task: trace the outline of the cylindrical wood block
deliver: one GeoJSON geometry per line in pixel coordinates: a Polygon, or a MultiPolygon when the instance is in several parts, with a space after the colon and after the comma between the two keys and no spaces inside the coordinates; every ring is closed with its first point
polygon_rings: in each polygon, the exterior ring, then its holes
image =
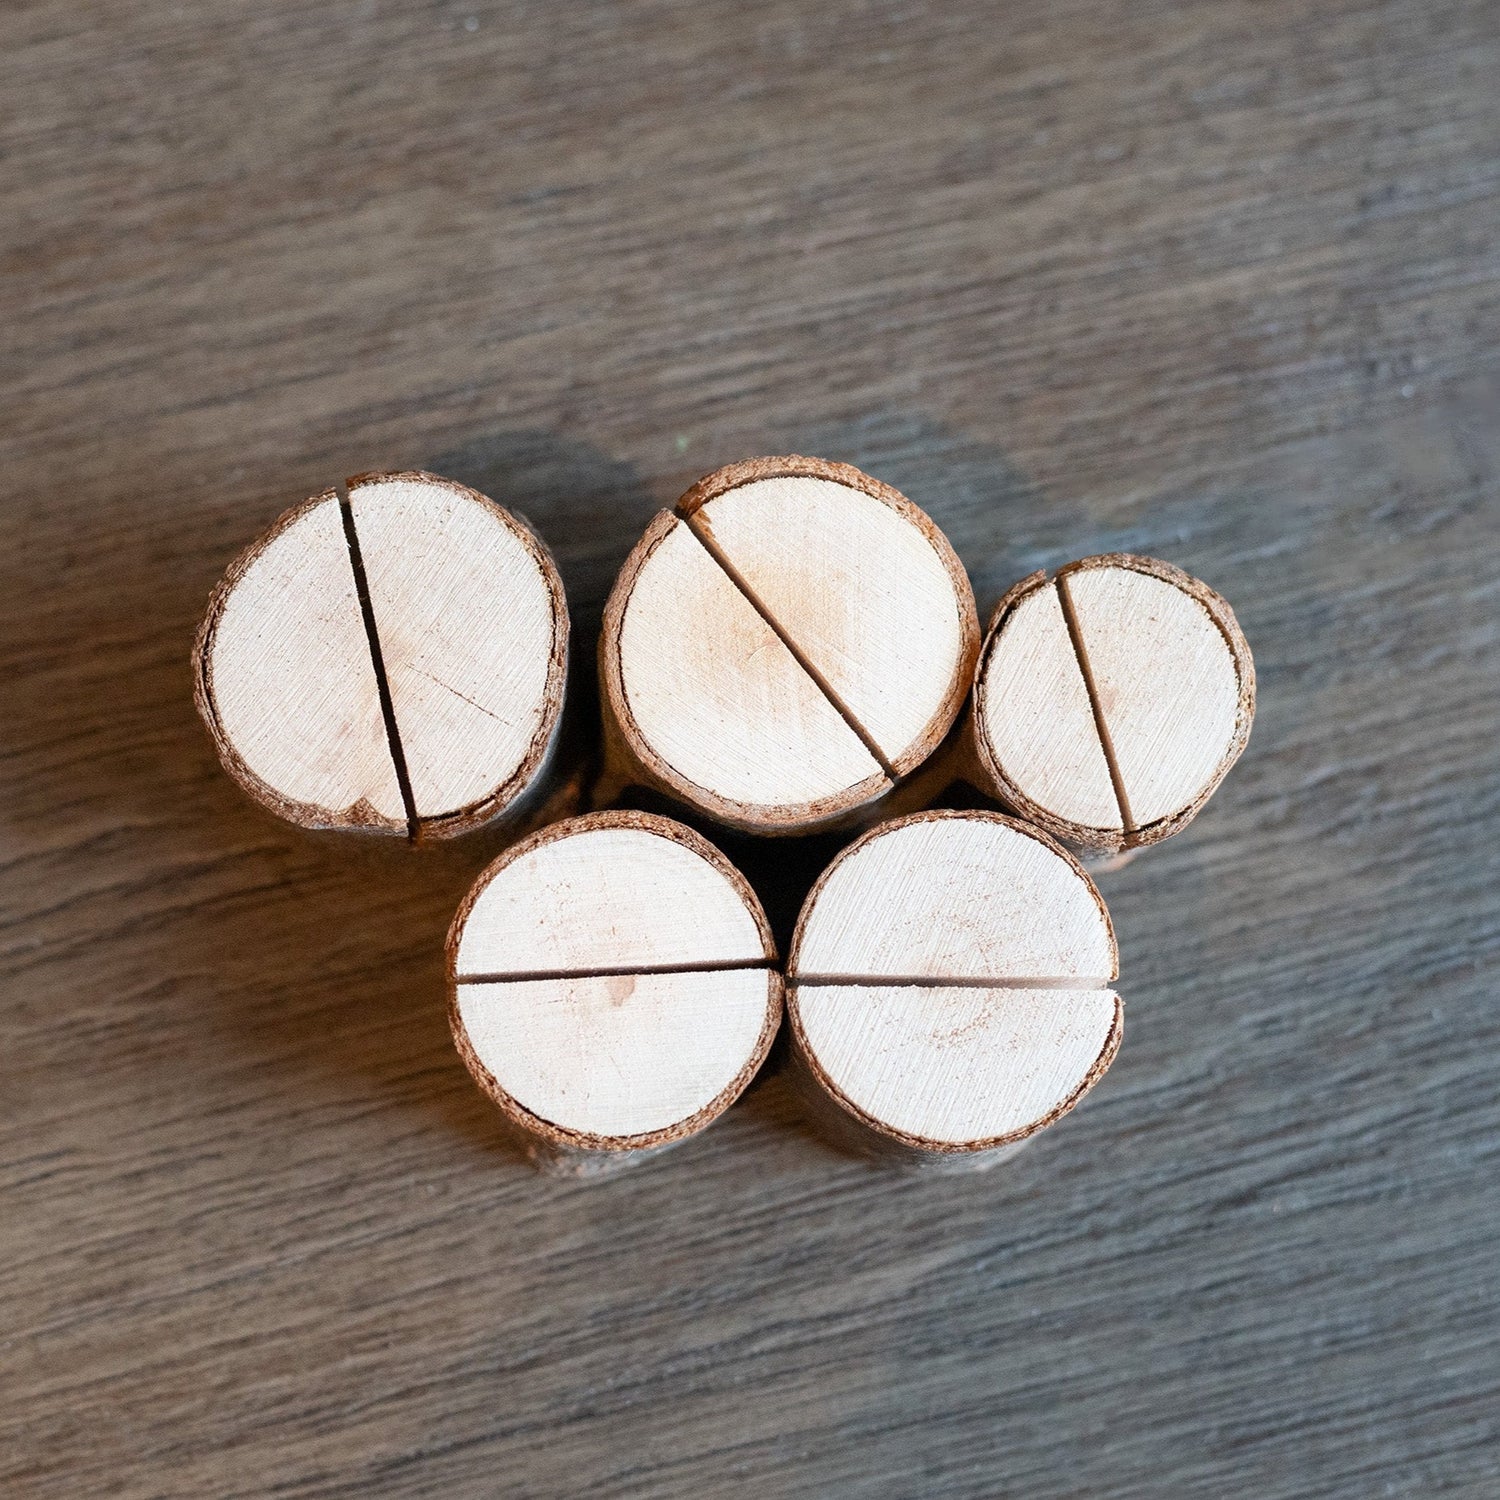
{"type": "Polygon", "coordinates": [[[715,472],[690,489],[673,511],[659,514],[626,562],[608,602],[599,652],[607,752],[619,783],[643,783],[743,832],[794,833],[839,822],[878,799],[931,755],[961,710],[978,648],[978,619],[968,578],[948,542],[927,516],[897,491],[849,466],[806,457],[752,459],[715,472]]]}
{"type": "Polygon", "coordinates": [[[920,1160],[991,1162],[1066,1113],[1106,1071],[1120,1043],[1123,1008],[1112,987],[1119,961],[1112,925],[1099,893],[1078,862],[1046,835],[998,813],[933,811],[883,823],[846,848],[819,878],[800,915],[788,964],[787,1004],[796,1055],[814,1082],[882,1153],[920,1160]]]}
{"type": "Polygon", "coordinates": [[[1021,581],[999,602],[981,654],[970,721],[972,759],[982,788],[1065,843],[1086,852],[1116,853],[1155,843],[1187,826],[1246,746],[1254,711],[1255,673],[1249,648],[1228,604],[1208,586],[1168,563],[1129,554],[1111,554],[1074,561],[1051,578],[1040,572],[1021,581]]]}
{"type": "Polygon", "coordinates": [[[684,1138],[708,1125],[742,1093],[767,1055],[781,1016],[782,988],[773,940],[761,906],[749,885],[719,851],[681,824],[655,815],[626,811],[591,814],[552,825],[509,849],[484,872],[459,910],[449,934],[450,1017],[457,1048],[478,1083],[543,1159],[575,1153],[640,1151],[684,1138]]]}
{"type": "Polygon", "coordinates": [[[560,578],[548,551],[528,527],[485,495],[445,478],[412,472],[361,475],[296,507],[238,558],[214,592],[194,650],[195,698],[223,763],[244,789],[281,817],[310,828],[363,830],[422,838],[461,834],[511,809],[537,784],[557,733],[566,675],[568,615],[560,578]]]}

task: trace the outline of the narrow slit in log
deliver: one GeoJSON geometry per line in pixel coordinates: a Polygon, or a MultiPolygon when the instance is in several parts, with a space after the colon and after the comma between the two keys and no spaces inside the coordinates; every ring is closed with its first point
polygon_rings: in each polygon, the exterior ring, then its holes
{"type": "Polygon", "coordinates": [[[627,977],[649,974],[710,974],[771,968],[771,960],[764,958],[757,959],[688,961],[676,963],[641,964],[483,973],[456,973],[453,978],[455,984],[492,984],[512,982],[531,982],[576,979],[627,977]]]}
{"type": "Polygon", "coordinates": [[[1110,989],[1114,979],[1082,976],[1018,976],[840,975],[797,972],[788,976],[788,981],[800,987],[843,987],[991,989],[1034,990],[1057,989],[1061,990],[1110,989]]]}
{"type": "Polygon", "coordinates": [[[1088,697],[1095,728],[1109,773],[1113,791],[1118,807],[1123,832],[1127,841],[1137,828],[1100,697],[1100,692],[1093,673],[1066,577],[1060,575],[1054,581],[1067,630],[1088,697]]]}
{"type": "Polygon", "coordinates": [[[377,623],[375,619],[351,504],[346,486],[338,486],[340,516],[348,550],[353,577],[379,700],[381,714],[393,767],[406,819],[408,839],[414,842],[418,839],[419,822],[383,659],[377,623]]]}

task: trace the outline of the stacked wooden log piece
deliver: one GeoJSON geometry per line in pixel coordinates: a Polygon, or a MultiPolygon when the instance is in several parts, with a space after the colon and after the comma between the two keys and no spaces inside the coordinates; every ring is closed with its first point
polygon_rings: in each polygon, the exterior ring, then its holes
{"type": "Polygon", "coordinates": [[[420,845],[498,821],[525,832],[482,873],[455,917],[448,941],[450,1023],[462,1060],[539,1166],[611,1164],[668,1145],[710,1125],[754,1079],[786,1018],[794,1071],[815,1118],[843,1142],[876,1157],[947,1165],[993,1163],[1062,1116],[1104,1075],[1122,1040],[1117,947],[1109,914],[1083,859],[1117,861],[1186,827],[1245,748],[1255,704],[1254,663],[1230,608],[1211,588],[1168,563],[1127,553],[1090,557],[1021,580],[999,601],[984,639],[962,563],[932,520],[896,490],[845,464],[789,456],[748,460],[710,474],[654,519],[622,568],[606,609],[598,652],[603,741],[592,778],[557,763],[570,627],[561,581],[546,546],[522,520],[469,487],[426,473],[363,474],[292,509],[234,562],[213,595],[194,650],[195,699],[226,769],[258,802],[303,827],[398,835],[420,845]],[[683,822],[628,806],[634,788],[668,800],[696,822],[767,837],[846,829],[852,837],[808,894],[783,962],[756,892],[719,849],[683,822]],[[960,780],[1001,811],[932,809],[935,794],[960,780]]]}

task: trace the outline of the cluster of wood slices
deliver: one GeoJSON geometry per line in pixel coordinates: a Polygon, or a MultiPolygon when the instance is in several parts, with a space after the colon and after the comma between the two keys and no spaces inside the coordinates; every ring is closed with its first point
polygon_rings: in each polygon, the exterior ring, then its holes
{"type": "MultiPolygon", "coordinates": [[[[1246,745],[1255,701],[1252,657],[1228,605],[1204,584],[1158,559],[1122,554],[1091,557],[1021,580],[1002,598],[983,639],[965,569],[934,522],[898,491],[845,464],[796,457],[752,459],[712,473],[654,519],[624,564],[607,606],[598,653],[603,743],[598,773],[561,803],[569,812],[514,843],[482,873],[454,919],[448,945],[451,1029],[466,1066],[540,1162],[613,1161],[690,1136],[724,1112],[758,1072],[786,1016],[795,1071],[818,1115],[846,1139],[888,1156],[930,1162],[992,1162],[1065,1114],[1106,1071],[1122,1038],[1116,941],[1106,906],[1080,857],[1119,858],[1181,830],[1197,813],[1246,745]],[[856,834],[812,886],[783,959],[754,889],[718,848],[680,821],[627,806],[632,787],[663,795],[695,820],[767,837],[841,828],[856,834]],[[962,779],[1005,810],[931,810],[935,791],[962,779]]],[[[272,811],[301,826],[442,839],[555,803],[570,628],[562,584],[547,548],[523,521],[472,488],[424,472],[362,475],[291,510],[234,563],[212,597],[194,653],[196,702],[229,774],[272,811]]]]}

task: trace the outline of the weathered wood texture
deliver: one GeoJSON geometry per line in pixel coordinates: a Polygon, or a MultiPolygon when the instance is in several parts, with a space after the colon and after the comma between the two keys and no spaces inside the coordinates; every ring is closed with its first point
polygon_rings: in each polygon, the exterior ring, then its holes
{"type": "MultiPolygon", "coordinates": [[[[0,13],[5,535],[0,577],[4,981],[0,997],[0,1487],[8,1495],[1055,1496],[1491,1496],[1500,1484],[1498,1096],[1500,569],[1500,11],[1488,0],[806,4],[64,3],[34,0],[0,13]],[[982,610],[1026,572],[1113,549],[1169,558],[1229,598],[1254,649],[1261,693],[1250,749],[1193,827],[1102,881],[1120,937],[1126,1040],[1111,1073],[1068,1119],[984,1177],[889,1177],[819,1145],[780,1075],[668,1156],[601,1183],[541,1179],[497,1147],[496,1115],[455,1057],[444,1014],[442,936],[463,892],[498,846],[488,833],[425,853],[300,834],[253,808],[222,773],[192,709],[188,649],[210,587],[242,545],[331,474],[422,467],[466,481],[529,516],[556,550],[584,641],[615,571],[651,514],[720,462],[791,450],[855,462],[932,513],[973,571],[982,610]]],[[[759,883],[779,935],[838,840],[725,847],[759,883]]]]}

